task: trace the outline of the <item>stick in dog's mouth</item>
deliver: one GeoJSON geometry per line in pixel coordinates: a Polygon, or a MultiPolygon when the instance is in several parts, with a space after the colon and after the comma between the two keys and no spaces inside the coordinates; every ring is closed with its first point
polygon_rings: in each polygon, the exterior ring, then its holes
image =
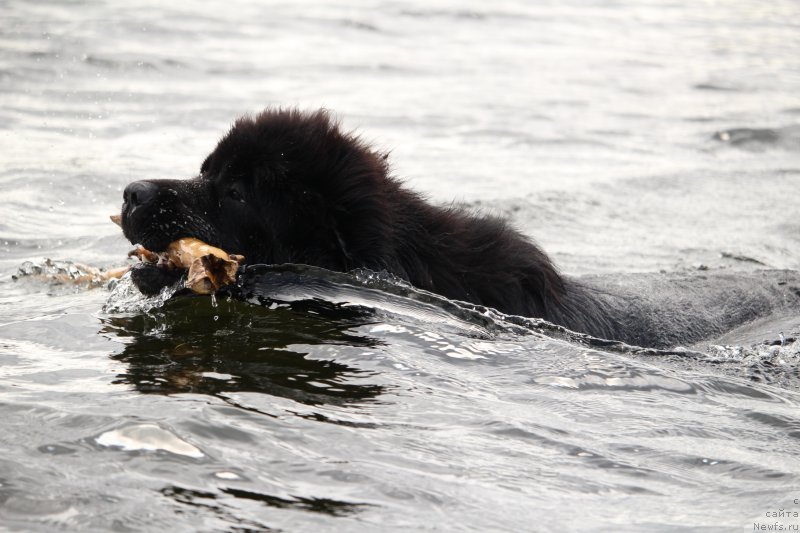
{"type": "MultiPolygon", "coordinates": [[[[239,265],[245,260],[244,256],[236,254],[230,254],[221,249],[194,238],[182,238],[170,243],[165,252],[155,253],[150,251],[139,245],[128,254],[137,257],[143,262],[153,264],[158,267],[170,270],[188,270],[185,287],[198,294],[213,294],[223,286],[234,282],[239,265]]],[[[121,215],[111,215],[111,221],[121,226],[121,215]]]]}

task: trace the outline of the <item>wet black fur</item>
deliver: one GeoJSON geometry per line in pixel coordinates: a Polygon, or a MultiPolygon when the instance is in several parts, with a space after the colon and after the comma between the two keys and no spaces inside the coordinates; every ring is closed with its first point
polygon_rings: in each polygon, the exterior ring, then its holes
{"type": "Polygon", "coordinates": [[[203,164],[199,175],[191,180],[153,180],[161,189],[157,201],[132,213],[127,205],[123,207],[123,227],[127,238],[157,252],[179,237],[192,236],[246,257],[248,263],[303,263],[340,271],[361,267],[391,272],[416,286],[452,298],[465,300],[528,316],[551,317],[564,290],[563,281],[545,253],[501,219],[470,213],[460,208],[434,206],[390,176],[385,154],[375,152],[353,135],[342,133],[326,112],[306,113],[270,110],[255,117],[239,119],[203,164]]]}
{"type": "MultiPolygon", "coordinates": [[[[199,175],[189,180],[147,180],[158,188],[154,199],[134,209],[127,192],[122,214],[125,237],[154,251],[161,251],[172,241],[181,237],[196,237],[231,253],[243,254],[249,264],[301,263],[344,272],[361,266],[377,271],[386,270],[421,288],[452,298],[484,305],[508,313],[540,318],[599,336],[656,345],[688,340],[672,328],[669,335],[650,341],[642,329],[653,324],[638,324],[631,316],[631,296],[621,299],[582,282],[563,278],[543,250],[500,218],[474,213],[458,207],[434,206],[390,175],[386,154],[376,152],[352,134],[342,132],[326,111],[307,113],[291,110],[268,110],[256,116],[239,119],[203,163],[199,175]]],[[[151,293],[175,279],[152,268],[134,274],[136,283],[145,292],[151,293]]]]}

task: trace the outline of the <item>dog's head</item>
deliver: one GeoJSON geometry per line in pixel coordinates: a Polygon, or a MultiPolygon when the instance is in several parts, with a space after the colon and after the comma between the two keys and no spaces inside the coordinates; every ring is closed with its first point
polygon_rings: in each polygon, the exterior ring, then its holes
{"type": "Polygon", "coordinates": [[[363,258],[378,254],[382,245],[375,237],[391,222],[387,219],[392,196],[398,189],[397,183],[388,178],[385,156],[374,152],[352,135],[343,133],[326,112],[304,113],[292,110],[268,110],[252,118],[239,119],[202,164],[199,175],[189,180],[145,180],[132,183],[123,191],[122,226],[126,238],[155,252],[162,252],[175,239],[192,236],[229,252],[244,255],[248,263],[305,263],[336,270],[345,270],[364,263],[363,258]]]}

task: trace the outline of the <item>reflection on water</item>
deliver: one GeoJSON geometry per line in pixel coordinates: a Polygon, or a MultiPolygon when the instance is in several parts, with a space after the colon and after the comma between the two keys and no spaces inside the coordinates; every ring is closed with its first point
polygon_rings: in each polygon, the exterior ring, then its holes
{"type": "MultiPolygon", "coordinates": [[[[302,497],[290,498],[284,498],[233,488],[227,488],[220,491],[225,495],[241,499],[255,501],[269,507],[282,509],[291,508],[336,516],[344,516],[355,512],[366,505],[345,502],[323,498],[306,498],[302,497]]],[[[219,511],[223,509],[217,502],[221,495],[205,491],[200,491],[174,486],[163,488],[161,493],[179,503],[197,507],[208,507],[219,511]]],[[[231,516],[232,522],[238,522],[235,516],[231,516]]]]}
{"type": "Polygon", "coordinates": [[[342,309],[334,316],[335,309],[317,306],[315,311],[306,306],[269,309],[223,298],[216,306],[208,297],[184,297],[171,300],[164,307],[147,314],[105,317],[102,332],[125,340],[123,351],[111,358],[127,364],[127,370],[118,376],[118,382],[131,384],[140,392],[166,394],[189,392],[216,395],[233,392],[258,392],[291,399],[309,405],[328,404],[345,405],[376,399],[382,392],[382,386],[368,383],[371,374],[332,360],[311,357],[305,346],[344,346],[369,348],[380,344],[378,340],[352,332],[352,328],[362,323],[358,312],[342,309]]]}
{"type": "Polygon", "coordinates": [[[250,531],[244,527],[254,528],[258,531],[272,531],[276,530],[261,523],[250,520],[243,520],[235,515],[235,506],[225,502],[234,499],[256,502],[268,507],[280,509],[295,509],[338,517],[352,514],[367,505],[322,498],[285,498],[233,488],[226,488],[221,490],[221,494],[206,491],[202,491],[176,486],[170,486],[161,490],[161,494],[172,499],[177,503],[202,510],[209,510],[227,522],[244,526],[240,531],[250,531]]]}

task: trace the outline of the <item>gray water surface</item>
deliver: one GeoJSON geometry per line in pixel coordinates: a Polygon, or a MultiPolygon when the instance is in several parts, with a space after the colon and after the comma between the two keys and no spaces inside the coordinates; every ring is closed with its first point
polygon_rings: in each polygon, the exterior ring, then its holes
{"type": "Polygon", "coordinates": [[[800,7],[795,0],[706,2],[354,2],[336,5],[316,0],[290,3],[0,2],[0,530],[51,531],[420,531],[591,531],[754,530],[754,524],[798,525],[800,410],[797,325],[792,317],[758,326],[766,341],[786,338],[785,344],[739,344],[739,337],[668,353],[606,347],[497,314],[476,315],[451,303],[404,299],[355,279],[346,294],[361,306],[336,307],[344,286],[333,284],[314,302],[264,305],[204,297],[148,303],[123,280],[115,290],[54,284],[27,272],[48,267],[45,259],[105,266],[122,264],[129,246],[107,216],[119,211],[123,186],[136,179],[190,177],[236,117],[269,106],[327,107],[379,149],[391,150],[394,174],[439,203],[456,202],[508,216],[569,274],[800,268],[796,193],[800,180],[800,7]]]}

